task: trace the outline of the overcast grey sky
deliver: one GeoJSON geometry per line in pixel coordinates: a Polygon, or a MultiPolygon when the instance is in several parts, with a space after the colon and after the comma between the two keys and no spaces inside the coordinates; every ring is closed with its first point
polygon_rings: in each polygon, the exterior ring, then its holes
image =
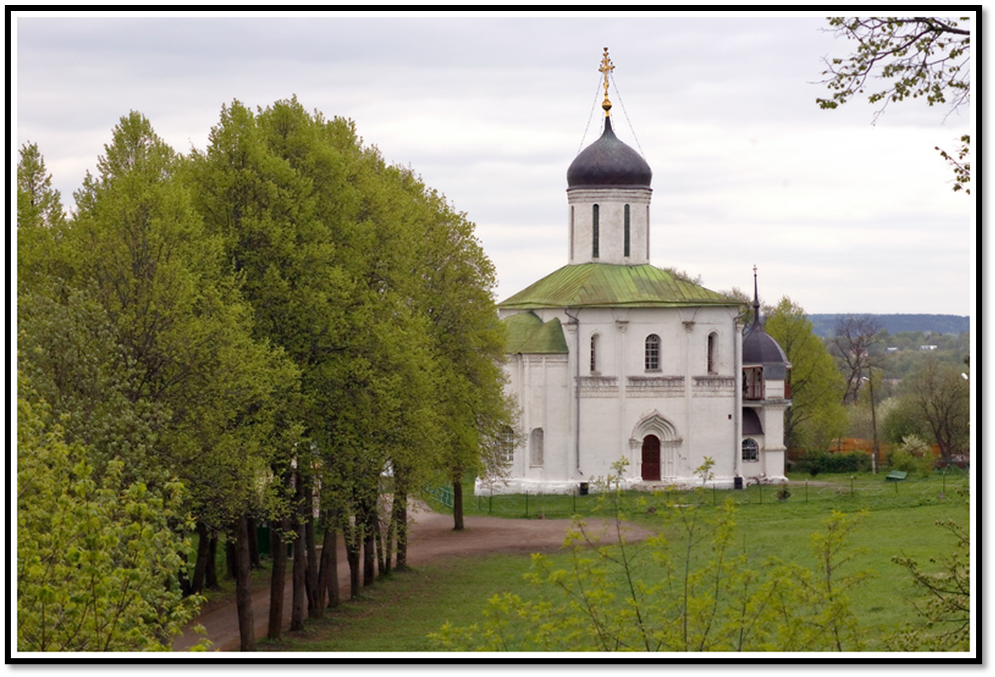
{"type": "Polygon", "coordinates": [[[567,262],[566,170],[576,153],[600,134],[599,64],[603,47],[609,47],[614,70],[614,128],[621,139],[643,153],[653,170],[651,263],[702,275],[704,287],[751,289],[753,264],[759,267],[761,294],[768,303],[787,295],[811,313],[835,312],[975,314],[975,207],[973,199],[951,190],[952,175],[933,147],[954,148],[957,137],[970,130],[970,112],[894,104],[872,125],[875,107],[859,100],[833,112],[817,108],[824,57],[849,53],[851,45],[824,32],[825,19],[814,15],[690,17],[655,12],[642,15],[488,16],[413,15],[384,18],[325,13],[308,16],[18,16],[15,24],[16,143],[37,142],[67,207],[122,115],[139,110],[178,152],[205,147],[222,105],[236,99],[254,108],[296,95],[305,108],[354,120],[365,143],[376,145],[389,162],[410,166],[477,224],[477,233],[498,271],[500,301],[567,262]]]}

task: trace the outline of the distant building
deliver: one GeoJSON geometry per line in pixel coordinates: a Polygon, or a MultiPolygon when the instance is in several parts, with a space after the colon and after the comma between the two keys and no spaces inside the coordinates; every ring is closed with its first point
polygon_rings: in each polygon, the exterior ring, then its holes
{"type": "Polygon", "coordinates": [[[921,345],[919,348],[920,351],[930,351],[935,350],[937,349],[937,345],[921,345]]]}
{"type": "Polygon", "coordinates": [[[607,72],[612,68],[606,52],[601,66],[605,76],[604,128],[602,136],[578,155],[567,170],[568,232],[569,263],[497,305],[509,333],[508,388],[521,407],[519,445],[510,455],[507,476],[500,482],[478,482],[477,491],[568,493],[610,473],[617,460],[628,460],[622,483],[631,488],[648,489],[701,482],[693,472],[711,457],[713,485],[731,487],[758,481],[785,482],[784,414],[790,405],[790,366],[781,347],[765,332],[760,321],[755,267],[754,319],[744,336],[739,302],[649,265],[651,170],[644,158],[614,135],[609,111],[607,72]]]}

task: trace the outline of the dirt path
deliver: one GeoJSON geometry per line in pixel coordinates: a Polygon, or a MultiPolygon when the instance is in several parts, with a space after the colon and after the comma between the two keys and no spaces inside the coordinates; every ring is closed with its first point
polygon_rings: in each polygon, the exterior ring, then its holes
{"type": "MultiPolygon", "coordinates": [[[[520,520],[491,517],[465,517],[465,529],[461,532],[454,531],[452,517],[425,510],[413,510],[413,522],[409,528],[408,563],[413,566],[424,565],[443,558],[500,554],[529,554],[535,552],[553,552],[561,547],[567,530],[572,524],[570,520],[520,520]]],[[[183,652],[204,636],[192,632],[193,624],[202,624],[213,644],[212,650],[237,652],[239,645],[239,631],[235,603],[233,598],[205,606],[201,614],[174,643],[174,650],[183,652]]],[[[269,610],[269,579],[253,591],[253,613],[256,636],[260,639],[266,636],[269,610]]],[[[349,571],[343,545],[340,541],[338,563],[340,589],[347,596],[349,587],[349,571]]],[[[289,562],[284,607],[284,628],[289,627],[292,604],[292,587],[289,577],[289,562]]],[[[625,536],[630,540],[641,540],[650,534],[647,530],[631,525],[625,536]]],[[[607,525],[599,520],[590,520],[591,533],[600,533],[607,525]]]]}

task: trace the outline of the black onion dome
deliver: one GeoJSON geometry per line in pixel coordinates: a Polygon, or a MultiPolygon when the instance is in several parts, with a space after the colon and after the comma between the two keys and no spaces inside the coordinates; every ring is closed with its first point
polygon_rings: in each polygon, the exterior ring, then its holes
{"type": "Polygon", "coordinates": [[[742,343],[742,363],[744,367],[758,365],[762,367],[765,379],[785,379],[790,365],[784,352],[777,342],[765,332],[759,321],[755,321],[744,337],[742,343]]]}
{"type": "Polygon", "coordinates": [[[765,332],[759,321],[756,319],[743,338],[742,347],[742,361],[744,365],[788,365],[788,360],[783,350],[775,340],[765,332]]]}
{"type": "Polygon", "coordinates": [[[644,158],[614,135],[611,125],[610,118],[606,117],[604,132],[600,138],[582,151],[571,164],[567,172],[568,188],[599,187],[651,187],[652,171],[644,158]]]}

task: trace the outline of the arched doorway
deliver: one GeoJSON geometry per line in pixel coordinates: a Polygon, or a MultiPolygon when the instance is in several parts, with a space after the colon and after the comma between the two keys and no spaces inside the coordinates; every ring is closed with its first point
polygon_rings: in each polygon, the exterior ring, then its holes
{"type": "Polygon", "coordinates": [[[662,481],[680,476],[678,465],[678,452],[683,442],[673,424],[657,411],[647,412],[634,428],[629,441],[634,464],[642,457],[641,478],[646,481],[662,481]]]}
{"type": "Polygon", "coordinates": [[[645,437],[642,444],[642,480],[647,481],[660,481],[661,477],[660,468],[660,439],[654,435],[650,434],[645,437]]]}

